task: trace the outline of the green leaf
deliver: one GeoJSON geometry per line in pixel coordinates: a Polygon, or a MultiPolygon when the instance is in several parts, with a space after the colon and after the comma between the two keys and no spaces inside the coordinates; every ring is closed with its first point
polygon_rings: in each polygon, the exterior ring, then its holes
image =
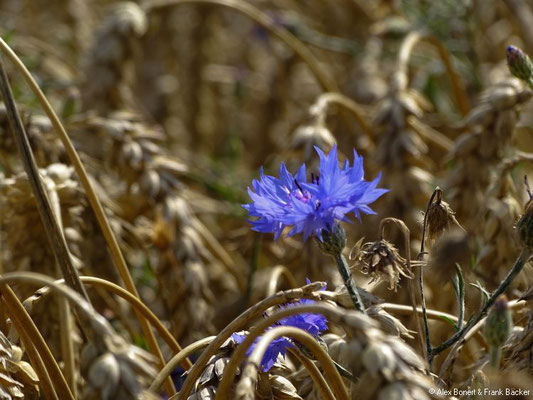
{"type": "Polygon", "coordinates": [[[449,324],[457,331],[458,331],[458,328],[454,321],[448,317],[441,315],[439,315],[439,319],[440,318],[449,324]]]}

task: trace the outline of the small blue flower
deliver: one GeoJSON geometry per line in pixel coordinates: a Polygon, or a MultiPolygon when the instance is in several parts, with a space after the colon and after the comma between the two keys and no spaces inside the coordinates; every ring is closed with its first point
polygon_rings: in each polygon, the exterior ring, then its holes
{"type": "MultiPolygon", "coordinates": [[[[302,313],[283,318],[278,321],[277,326],[292,326],[303,330],[316,337],[328,329],[326,318],[320,314],[302,313]]],[[[292,347],[293,343],[288,339],[283,337],[279,337],[272,341],[269,345],[262,359],[261,365],[264,372],[268,372],[277,360],[280,355],[284,357],[288,347],[292,347]]],[[[240,333],[233,333],[232,337],[238,345],[242,343],[247,335],[240,333]]],[[[315,301],[307,299],[301,299],[300,301],[283,306],[282,308],[292,307],[299,304],[311,304],[315,301]]],[[[260,335],[247,350],[246,355],[249,357],[262,337],[260,335]]],[[[306,278],[307,284],[311,282],[306,278]]],[[[325,287],[320,290],[325,290],[325,287]]]]}
{"type": "Polygon", "coordinates": [[[364,181],[363,159],[354,150],[354,161],[352,167],[347,159],[342,168],[339,167],[336,144],[327,156],[317,146],[315,148],[320,158],[319,176],[312,175],[311,182],[307,182],[305,163],[294,176],[288,170],[283,162],[280,167],[279,178],[264,174],[261,168],[260,180],[253,180],[252,188],[247,189],[252,202],[243,206],[255,220],[250,220],[253,230],[266,233],[274,232],[276,241],[286,227],[293,226],[287,236],[303,233],[305,241],[312,234],[322,241],[322,230],[332,230],[336,221],[352,222],[345,216],[351,212],[359,219],[362,214],[376,214],[368,205],[376,200],[389,190],[377,188],[380,175],[372,181],[364,181]]]}

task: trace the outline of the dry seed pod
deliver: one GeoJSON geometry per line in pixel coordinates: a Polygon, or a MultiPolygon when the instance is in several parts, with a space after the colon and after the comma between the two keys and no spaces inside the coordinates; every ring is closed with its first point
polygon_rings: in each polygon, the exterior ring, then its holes
{"type": "Polygon", "coordinates": [[[401,256],[395,246],[387,241],[383,239],[375,242],[368,242],[361,245],[361,240],[357,243],[352,251],[351,259],[355,260],[354,267],[361,270],[364,274],[370,274],[372,278],[371,281],[386,280],[389,284],[389,290],[396,290],[399,285],[400,277],[403,276],[411,280],[414,277],[411,271],[408,269],[406,260],[401,256]]]}
{"type": "Polygon", "coordinates": [[[441,236],[446,231],[452,227],[463,229],[455,217],[455,213],[449,205],[449,204],[442,200],[442,192],[438,186],[435,190],[435,199],[429,206],[425,219],[427,222],[427,229],[428,239],[435,240],[441,236]]]}

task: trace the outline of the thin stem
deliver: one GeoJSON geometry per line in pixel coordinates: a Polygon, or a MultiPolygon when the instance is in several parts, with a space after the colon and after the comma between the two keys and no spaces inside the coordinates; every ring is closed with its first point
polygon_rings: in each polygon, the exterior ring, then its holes
{"type": "MultiPolygon", "coordinates": [[[[426,351],[427,361],[430,369],[431,369],[431,365],[433,350],[431,343],[429,329],[427,314],[427,309],[424,288],[423,268],[420,264],[418,271],[418,278],[419,292],[421,300],[422,312],[423,317],[426,351]]],[[[428,202],[425,214],[424,215],[422,235],[420,252],[417,257],[418,262],[422,260],[425,254],[425,248],[424,250],[427,225],[427,218],[429,211],[434,199],[441,191],[438,186],[433,192],[428,202]]]]}
{"type": "Polygon", "coordinates": [[[149,391],[157,392],[164,381],[180,364],[184,364],[185,360],[187,360],[190,355],[208,346],[215,338],[215,336],[209,336],[193,343],[187,346],[176,354],[172,358],[158,374],[150,386],[149,391]]]}
{"type": "Polygon", "coordinates": [[[461,269],[457,264],[456,269],[457,271],[455,280],[453,281],[454,287],[456,291],[456,295],[458,303],[458,315],[457,330],[461,330],[463,326],[463,322],[465,307],[465,291],[464,280],[461,269]]]}
{"type": "Polygon", "coordinates": [[[521,252],[508,274],[498,287],[492,294],[482,308],[476,315],[472,317],[463,329],[455,334],[439,346],[433,349],[431,355],[431,359],[436,355],[447,349],[449,347],[460,340],[478,323],[486,316],[490,308],[501,294],[507,289],[514,279],[520,272],[533,253],[533,250],[529,248],[524,248],[521,252]]]}
{"type": "Polygon", "coordinates": [[[351,276],[347,262],[343,254],[340,252],[334,256],[340,274],[356,309],[361,312],[366,314],[365,308],[355,284],[351,276]]]}
{"type": "MultiPolygon", "coordinates": [[[[466,334],[464,336],[461,340],[457,341],[451,349],[446,358],[442,364],[439,373],[439,378],[443,381],[448,370],[452,368],[454,359],[463,346],[475,335],[482,336],[479,331],[483,326],[486,320],[486,317],[484,317],[466,334]]],[[[528,302],[517,300],[513,300],[508,303],[508,308],[511,309],[520,308],[526,306],[528,302]]]]}
{"type": "MultiPolygon", "coordinates": [[[[321,365],[328,380],[331,384],[332,390],[336,399],[342,400],[346,400],[350,399],[348,392],[329,355],[311,335],[302,329],[290,326],[282,326],[271,329],[263,335],[255,347],[246,364],[241,375],[242,377],[237,387],[237,393],[241,385],[248,385],[254,391],[258,372],[263,356],[271,342],[277,338],[282,336],[291,338],[301,343],[314,354],[313,355],[321,365]]],[[[220,398],[224,398],[221,394],[220,398]]],[[[217,399],[219,397],[217,392],[217,399]]]]}
{"type": "Polygon", "coordinates": [[[337,92],[337,86],[335,81],[328,77],[313,54],[302,42],[286,29],[273,21],[270,17],[254,6],[251,3],[239,0],[158,0],[154,1],[148,1],[144,8],[147,13],[166,8],[186,4],[208,4],[226,7],[236,10],[251,18],[281,40],[289,47],[306,63],[324,91],[337,92]]]}
{"type": "Polygon", "coordinates": [[[246,310],[242,313],[224,328],[201,354],[190,370],[178,396],[178,400],[185,400],[187,399],[194,384],[201,374],[211,356],[213,356],[219,348],[233,333],[243,329],[251,321],[260,316],[270,307],[289,302],[297,299],[306,298],[314,300],[320,299],[320,292],[316,292],[323,286],[319,283],[315,283],[303,287],[280,292],[257,303],[246,310]]]}
{"type": "MultiPolygon", "coordinates": [[[[380,240],[384,238],[385,226],[389,223],[393,223],[398,226],[404,238],[404,245],[406,257],[406,261],[408,269],[411,274],[411,278],[415,278],[412,274],[411,255],[410,231],[405,223],[399,219],[389,217],[381,220],[379,228],[379,234],[380,240]]],[[[416,327],[417,331],[417,335],[419,340],[420,350],[426,360],[427,360],[427,350],[424,345],[422,325],[417,312],[417,303],[415,295],[416,290],[415,288],[415,284],[412,279],[408,279],[408,291],[416,327]]]]}
{"type": "Polygon", "coordinates": [[[10,127],[13,132],[15,141],[22,160],[24,168],[37,203],[37,207],[48,239],[54,254],[55,258],[61,269],[62,274],[68,285],[88,300],[88,296],[83,286],[80,281],[76,270],[73,265],[66,241],[53,210],[48,194],[40,176],[30,144],[27,134],[17,109],[5,69],[2,56],[0,56],[0,88],[6,109],[10,127]]]}
{"type": "MultiPolygon", "coordinates": [[[[115,265],[128,291],[138,297],[139,295],[117,241],[112,230],[101,203],[96,193],[88,175],[64,127],[42,91],[28,70],[19,58],[1,37],[0,39],[0,50],[5,53],[19,71],[36,96],[43,109],[51,121],[79,178],[81,183],[85,190],[90,204],[94,212],[105,239],[108,246],[115,265]]],[[[141,328],[146,339],[148,346],[157,359],[162,368],[165,364],[161,351],[148,322],[139,314],[137,314],[141,328]]],[[[166,388],[169,394],[176,393],[170,380],[167,383],[166,388]]]]}

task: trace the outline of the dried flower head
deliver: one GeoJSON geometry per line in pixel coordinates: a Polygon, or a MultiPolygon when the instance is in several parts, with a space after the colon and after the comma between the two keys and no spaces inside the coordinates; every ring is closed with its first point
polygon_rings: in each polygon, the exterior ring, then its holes
{"type": "Polygon", "coordinates": [[[346,215],[353,212],[358,219],[361,213],[375,214],[368,205],[377,199],[388,190],[376,188],[381,175],[371,182],[364,180],[363,160],[354,150],[354,163],[352,167],[347,160],[341,169],[338,162],[336,145],[331,152],[326,156],[319,148],[315,147],[320,159],[320,175],[312,178],[311,182],[307,183],[305,163],[303,164],[295,175],[290,174],[282,162],[280,169],[280,178],[264,175],[262,170],[260,180],[254,180],[252,184],[254,191],[249,188],[249,194],[253,202],[243,206],[255,220],[251,221],[254,230],[260,232],[273,232],[277,240],[286,226],[293,226],[288,236],[303,233],[305,241],[312,234],[322,241],[322,234],[323,230],[330,231],[334,228],[336,221],[349,221],[346,215]]]}
{"type": "Polygon", "coordinates": [[[426,217],[428,232],[428,239],[433,240],[439,238],[444,232],[453,226],[461,226],[455,217],[455,213],[449,205],[449,204],[442,200],[442,190],[438,187],[435,191],[435,201],[432,202],[428,208],[426,217]]]}
{"type": "Polygon", "coordinates": [[[354,247],[351,252],[350,259],[355,260],[357,266],[363,273],[372,275],[371,282],[382,279],[389,282],[389,289],[397,290],[401,276],[411,279],[414,277],[411,271],[408,269],[406,259],[401,257],[396,247],[391,243],[383,239],[376,241],[363,244],[361,239],[354,247]]]}

